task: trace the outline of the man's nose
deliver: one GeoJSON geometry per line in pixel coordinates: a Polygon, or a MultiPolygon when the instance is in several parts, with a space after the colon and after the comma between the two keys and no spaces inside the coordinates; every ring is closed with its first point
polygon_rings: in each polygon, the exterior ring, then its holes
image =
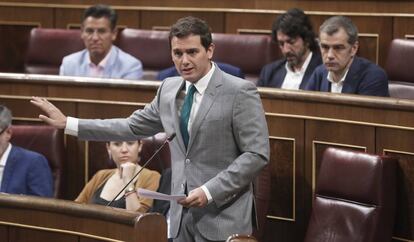
{"type": "Polygon", "coordinates": [[[189,58],[187,54],[185,52],[182,57],[182,63],[184,64],[188,64],[189,62],[189,58]]]}
{"type": "Polygon", "coordinates": [[[291,51],[291,47],[288,43],[284,43],[281,47],[283,53],[285,53],[285,54],[290,52],[291,51]]]}
{"type": "Polygon", "coordinates": [[[329,48],[327,52],[327,57],[331,59],[334,58],[334,52],[333,48],[329,48]]]}
{"type": "Polygon", "coordinates": [[[94,40],[96,40],[100,38],[99,33],[98,35],[98,31],[94,31],[91,35],[91,38],[94,40]]]}

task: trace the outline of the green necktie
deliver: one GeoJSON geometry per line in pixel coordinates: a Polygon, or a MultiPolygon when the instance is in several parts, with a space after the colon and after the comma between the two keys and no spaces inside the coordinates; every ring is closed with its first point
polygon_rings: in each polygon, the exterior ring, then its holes
{"type": "Polygon", "coordinates": [[[186,149],[189,141],[188,124],[188,123],[191,111],[193,101],[193,97],[196,90],[195,86],[192,83],[189,88],[184,100],[184,102],[181,109],[180,122],[180,129],[183,139],[186,149]]]}

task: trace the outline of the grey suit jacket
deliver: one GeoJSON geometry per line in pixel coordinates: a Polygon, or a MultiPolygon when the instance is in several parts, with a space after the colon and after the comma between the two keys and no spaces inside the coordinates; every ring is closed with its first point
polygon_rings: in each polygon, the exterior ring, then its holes
{"type": "MultiPolygon", "coordinates": [[[[211,240],[224,240],[233,233],[252,233],[252,214],[254,207],[252,186],[251,182],[268,161],[269,155],[268,130],[260,98],[254,84],[239,78],[224,73],[216,65],[216,70],[213,75],[204,94],[200,107],[191,127],[188,149],[186,151],[180,131],[176,102],[177,96],[184,86],[184,80],[180,77],[167,78],[160,87],[154,100],[142,110],[137,110],[129,117],[125,119],[91,120],[79,120],[79,138],[91,140],[117,140],[134,139],[153,135],[162,131],[168,134],[177,133],[176,137],[170,144],[172,163],[172,175],[171,194],[182,194],[185,190],[190,191],[200,186],[205,185],[211,194],[214,201],[203,208],[193,208],[189,210],[194,218],[195,224],[203,236],[211,240]]],[[[170,213],[171,226],[170,230],[173,237],[177,236],[182,215],[182,206],[172,201],[170,213]]]]}

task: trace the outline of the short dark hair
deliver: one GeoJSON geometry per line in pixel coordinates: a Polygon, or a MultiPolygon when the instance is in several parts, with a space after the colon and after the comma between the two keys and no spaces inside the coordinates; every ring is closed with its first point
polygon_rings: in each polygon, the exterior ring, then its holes
{"type": "Polygon", "coordinates": [[[320,33],[325,33],[331,36],[337,32],[342,28],[344,29],[348,36],[348,43],[352,45],[358,40],[358,30],[354,23],[348,18],[344,16],[334,16],[324,21],[324,22],[320,27],[320,33]]]}
{"type": "Polygon", "coordinates": [[[315,34],[310,20],[308,16],[301,9],[297,8],[292,8],[285,13],[277,17],[273,23],[272,28],[272,39],[277,41],[277,32],[279,31],[288,36],[292,38],[300,37],[307,43],[310,50],[313,51],[317,50],[318,46],[315,38],[315,34]]]}
{"type": "Polygon", "coordinates": [[[114,30],[116,26],[118,17],[116,12],[110,6],[101,4],[97,4],[90,7],[85,10],[83,15],[82,22],[83,23],[84,22],[86,18],[91,17],[96,18],[100,18],[104,17],[109,19],[112,31],[113,30],[114,30]]]}
{"type": "Polygon", "coordinates": [[[202,46],[207,50],[212,43],[212,39],[211,30],[206,21],[192,16],[186,16],[188,17],[180,18],[177,22],[171,26],[169,37],[170,49],[171,47],[171,41],[173,37],[181,38],[186,37],[190,35],[199,35],[201,42],[202,46]]]}

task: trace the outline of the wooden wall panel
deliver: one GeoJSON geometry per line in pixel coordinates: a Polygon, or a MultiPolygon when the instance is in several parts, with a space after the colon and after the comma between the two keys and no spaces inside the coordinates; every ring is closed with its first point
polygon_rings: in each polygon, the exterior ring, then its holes
{"type": "Polygon", "coordinates": [[[266,229],[265,238],[285,237],[287,241],[296,241],[304,236],[305,218],[303,213],[304,205],[304,189],[303,185],[304,169],[304,135],[304,121],[299,119],[285,118],[274,117],[272,113],[267,113],[267,120],[269,131],[271,152],[270,157],[271,187],[271,193],[267,217],[266,226],[273,227],[273,229],[266,229]]]}
{"type": "Polygon", "coordinates": [[[42,27],[49,28],[53,27],[54,13],[54,8],[32,7],[6,7],[2,6],[0,9],[0,23],[4,23],[26,25],[38,25],[42,27]]]}
{"type": "MultiPolygon", "coordinates": [[[[208,1],[186,0],[172,0],[168,1],[162,0],[103,0],[99,2],[112,5],[137,6],[153,6],[176,7],[211,8],[234,8],[257,9],[288,9],[294,7],[299,7],[308,10],[317,11],[358,12],[410,13],[414,12],[414,4],[412,1],[402,0],[391,1],[391,0],[378,1],[372,0],[336,0],[332,1],[322,0],[254,0],[233,0],[229,1],[215,0],[208,1]]],[[[61,4],[78,4],[87,5],[96,4],[96,1],[90,0],[13,0],[9,0],[6,2],[23,3],[38,3],[61,4]]]]}
{"type": "Polygon", "coordinates": [[[414,211],[414,141],[412,138],[414,135],[414,131],[407,131],[384,128],[378,128],[377,133],[377,153],[398,157],[399,159],[399,165],[397,175],[397,207],[401,209],[397,209],[394,237],[394,241],[414,241],[414,234],[411,232],[414,231],[414,218],[411,213],[407,213],[402,211],[414,211]]]}
{"type": "Polygon", "coordinates": [[[67,29],[76,28],[80,28],[80,26],[84,9],[76,8],[58,8],[54,11],[56,11],[56,16],[59,16],[54,19],[54,27],[57,28],[67,29]]]}
{"type": "Polygon", "coordinates": [[[122,29],[125,28],[140,28],[140,11],[134,10],[119,10],[118,12],[117,10],[118,16],[118,28],[122,29]]]}
{"type": "Polygon", "coordinates": [[[8,228],[7,226],[1,225],[0,228],[0,238],[4,241],[8,242],[9,241],[8,228]]]}
{"type": "MultiPolygon", "coordinates": [[[[393,26],[391,17],[366,17],[352,16],[351,18],[358,28],[359,33],[363,34],[378,35],[379,47],[379,64],[384,67],[386,58],[388,46],[392,39],[392,28],[393,26]]],[[[374,46],[369,52],[375,55],[378,50],[374,46]]],[[[361,48],[368,48],[371,46],[361,46],[361,48]]]]}
{"type": "Polygon", "coordinates": [[[140,28],[145,29],[150,29],[165,30],[167,29],[180,18],[187,16],[193,16],[201,18],[207,21],[210,26],[214,32],[225,32],[224,25],[225,21],[224,20],[224,13],[218,12],[212,12],[190,11],[176,11],[143,11],[141,14],[141,23],[140,28]]]}
{"type": "Polygon", "coordinates": [[[407,38],[407,34],[409,36],[414,36],[414,18],[410,17],[394,17],[393,20],[393,38],[407,38]]]}
{"type": "Polygon", "coordinates": [[[273,13],[266,14],[260,13],[233,13],[229,12],[231,13],[226,13],[225,18],[225,29],[227,33],[240,33],[240,30],[244,30],[245,33],[247,29],[248,30],[258,30],[263,32],[267,31],[271,32],[272,24],[277,15],[273,13]]]}
{"type": "Polygon", "coordinates": [[[23,61],[26,54],[27,47],[30,30],[34,27],[53,27],[54,9],[38,8],[30,8],[8,7],[0,7],[0,36],[3,36],[0,40],[0,72],[23,72],[23,61]]]}
{"type": "Polygon", "coordinates": [[[27,228],[9,227],[10,233],[10,242],[24,242],[28,241],[28,238],[30,238],[30,242],[44,242],[49,241],[70,242],[78,242],[78,236],[68,234],[60,233],[56,233],[48,231],[48,232],[40,230],[34,230],[27,228]]]}
{"type": "Polygon", "coordinates": [[[2,23],[0,21],[0,36],[3,36],[0,39],[0,72],[23,72],[24,59],[26,54],[30,32],[33,27],[37,27],[39,26],[31,23],[23,24],[18,23],[14,24],[2,23]]]}
{"type": "MultiPolygon", "coordinates": [[[[110,100],[114,100],[126,102],[131,102],[139,100],[144,100],[149,103],[154,97],[153,90],[148,90],[143,92],[137,93],[137,89],[132,88],[128,87],[119,89],[119,92],[113,94],[113,87],[100,87],[93,90],[83,87],[79,86],[66,87],[63,89],[59,85],[55,86],[51,86],[47,88],[48,96],[54,97],[69,98],[67,97],[76,98],[89,99],[110,100]]],[[[43,95],[37,95],[40,96],[45,96],[43,95]]]]}

